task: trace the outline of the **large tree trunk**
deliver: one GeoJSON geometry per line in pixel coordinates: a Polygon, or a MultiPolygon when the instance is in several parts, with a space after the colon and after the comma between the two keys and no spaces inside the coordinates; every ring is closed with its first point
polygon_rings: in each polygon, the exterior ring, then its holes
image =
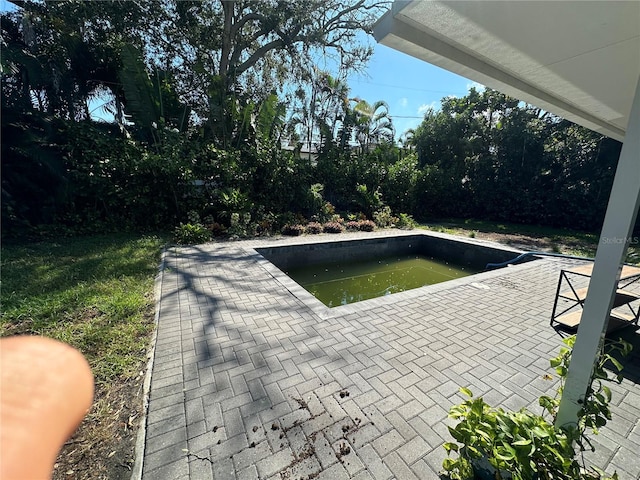
{"type": "Polygon", "coordinates": [[[234,0],[221,0],[223,11],[224,20],[223,27],[222,46],[220,56],[219,74],[222,80],[222,86],[225,91],[228,91],[231,82],[229,78],[230,59],[232,51],[232,30],[234,11],[234,0]]]}

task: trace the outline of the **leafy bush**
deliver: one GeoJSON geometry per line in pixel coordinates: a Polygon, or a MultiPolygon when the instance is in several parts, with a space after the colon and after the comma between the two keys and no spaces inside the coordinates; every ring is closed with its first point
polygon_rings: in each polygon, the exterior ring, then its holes
{"type": "Polygon", "coordinates": [[[380,228],[386,228],[393,227],[397,219],[392,215],[390,207],[384,206],[378,210],[373,213],[373,218],[376,225],[380,228]]]}
{"type": "MultiPolygon", "coordinates": [[[[443,444],[448,456],[443,462],[443,467],[451,479],[464,480],[472,479],[477,471],[481,470],[494,478],[573,480],[577,479],[610,478],[593,469],[588,469],[577,459],[574,444],[582,451],[595,449],[585,433],[589,428],[595,435],[611,418],[609,407],[611,392],[602,381],[621,381],[621,374],[611,377],[604,367],[608,361],[619,373],[623,366],[611,354],[616,351],[625,357],[631,349],[631,345],[621,340],[610,344],[607,351],[601,351],[594,371],[593,380],[587,391],[579,413],[577,425],[559,429],[554,424],[570,361],[575,337],[570,337],[562,341],[568,346],[562,348],[559,355],[549,362],[561,379],[555,398],[541,396],[538,401],[543,410],[543,415],[534,414],[525,408],[515,412],[489,406],[481,397],[475,399],[467,387],[459,390],[470,399],[451,408],[449,417],[461,421],[454,427],[449,427],[449,431],[457,443],[450,442],[443,444]],[[457,459],[449,456],[452,451],[457,453],[457,459]]],[[[614,474],[613,479],[619,478],[614,474]]]]}
{"type": "Polygon", "coordinates": [[[194,210],[191,210],[187,212],[187,218],[189,223],[194,224],[200,224],[201,220],[200,216],[198,212],[194,210]]]}
{"type": "Polygon", "coordinates": [[[379,187],[374,190],[369,189],[365,184],[356,184],[356,202],[358,206],[362,208],[365,213],[370,214],[377,209],[381,208],[383,204],[382,200],[382,196],[379,190],[379,187]]]}
{"type": "Polygon", "coordinates": [[[341,233],[344,231],[344,227],[341,223],[335,222],[328,222],[323,225],[323,231],[326,233],[341,233]]]}
{"type": "Polygon", "coordinates": [[[373,221],[369,220],[362,220],[358,222],[358,227],[360,231],[372,232],[375,228],[375,224],[373,221]]]}
{"type": "Polygon", "coordinates": [[[395,224],[397,228],[406,229],[413,229],[418,225],[411,215],[400,213],[398,218],[396,220],[395,224]]]}
{"type": "Polygon", "coordinates": [[[360,229],[360,222],[356,221],[348,221],[345,226],[347,231],[359,231],[360,229]]]}
{"type": "Polygon", "coordinates": [[[257,235],[268,235],[274,231],[278,220],[276,214],[269,212],[265,212],[263,208],[259,207],[256,215],[257,219],[256,221],[257,225],[257,235]]]}
{"type": "Polygon", "coordinates": [[[311,215],[316,215],[322,212],[323,208],[325,205],[325,200],[323,199],[323,195],[324,185],[320,183],[315,183],[310,186],[307,193],[307,197],[306,201],[308,213],[311,215]]]}
{"type": "Polygon", "coordinates": [[[175,228],[174,233],[175,241],[180,244],[197,244],[209,241],[211,237],[211,232],[206,227],[199,223],[180,223],[180,225],[175,228]]]}
{"type": "Polygon", "coordinates": [[[247,193],[235,188],[228,188],[216,192],[219,197],[219,201],[222,209],[220,213],[224,216],[230,219],[234,212],[241,213],[246,213],[251,209],[252,204],[247,193]]]}
{"type": "Polygon", "coordinates": [[[323,229],[322,225],[320,223],[316,222],[309,222],[307,226],[306,227],[306,232],[310,234],[318,234],[322,233],[323,229]]]}
{"type": "Polygon", "coordinates": [[[388,175],[386,177],[382,186],[384,197],[393,211],[397,211],[414,212],[416,203],[416,187],[420,170],[418,166],[418,159],[414,152],[399,160],[389,167],[388,175]]]}
{"type": "Polygon", "coordinates": [[[281,230],[284,225],[300,223],[298,220],[298,216],[291,212],[285,212],[278,215],[275,222],[274,222],[276,226],[276,230],[281,230]]]}
{"type": "Polygon", "coordinates": [[[257,225],[251,222],[251,215],[248,213],[232,213],[230,217],[230,225],[226,232],[232,237],[241,238],[251,236],[255,236],[257,228],[257,225]]]}
{"type": "Polygon", "coordinates": [[[292,236],[299,236],[305,233],[305,227],[302,225],[298,224],[294,224],[292,225],[288,224],[283,227],[281,231],[283,235],[292,236]]]}
{"type": "Polygon", "coordinates": [[[319,213],[319,217],[321,221],[329,221],[335,214],[335,207],[329,202],[325,202],[322,206],[319,213]]]}

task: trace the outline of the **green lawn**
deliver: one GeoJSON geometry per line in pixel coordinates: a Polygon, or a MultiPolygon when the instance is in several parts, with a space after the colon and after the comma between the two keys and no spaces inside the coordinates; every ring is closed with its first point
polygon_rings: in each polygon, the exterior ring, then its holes
{"type": "Polygon", "coordinates": [[[25,245],[4,245],[1,252],[2,298],[1,336],[17,334],[38,334],[64,341],[78,348],[88,359],[98,384],[108,383],[116,378],[136,374],[141,360],[145,357],[153,324],[153,285],[164,240],[156,236],[106,235],[37,243],[25,245]]]}
{"type": "MultiPolygon", "coordinates": [[[[599,238],[597,234],[550,227],[472,220],[453,220],[435,223],[423,224],[419,228],[457,235],[482,238],[487,237],[498,237],[494,240],[509,243],[509,236],[520,236],[525,237],[538,246],[540,250],[571,255],[583,256],[593,258],[596,252],[599,238]]],[[[629,246],[626,262],[636,264],[640,263],[640,246],[636,242],[629,246]]]]}

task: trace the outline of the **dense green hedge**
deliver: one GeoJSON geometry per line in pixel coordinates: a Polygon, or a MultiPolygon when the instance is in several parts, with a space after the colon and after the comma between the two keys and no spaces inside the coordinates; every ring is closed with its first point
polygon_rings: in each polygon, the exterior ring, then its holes
{"type": "Polygon", "coordinates": [[[275,230],[287,223],[330,219],[332,213],[362,212],[371,219],[374,212],[388,204],[395,214],[408,213],[423,221],[446,217],[471,218],[574,228],[597,232],[602,224],[620,150],[620,143],[557,118],[545,117],[530,107],[504,106],[508,98],[489,90],[476,103],[464,104],[464,99],[443,101],[443,111],[429,114],[414,136],[413,148],[403,149],[384,144],[362,154],[329,145],[314,162],[279,148],[274,140],[247,142],[237,148],[221,149],[198,133],[158,129],[153,146],[126,136],[117,126],[85,121],[80,122],[52,118],[35,112],[18,114],[11,110],[2,113],[2,236],[19,236],[53,229],[72,232],[167,229],[194,219],[205,224],[217,224],[243,235],[275,230]],[[498,120],[490,125],[484,121],[486,102],[492,99],[498,120]],[[231,226],[233,213],[241,222],[231,226]]]}

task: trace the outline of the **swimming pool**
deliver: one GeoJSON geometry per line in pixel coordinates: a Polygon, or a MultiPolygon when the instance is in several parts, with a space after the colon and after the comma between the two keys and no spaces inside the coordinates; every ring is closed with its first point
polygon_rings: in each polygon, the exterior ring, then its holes
{"type": "Polygon", "coordinates": [[[486,263],[497,263],[511,260],[522,252],[510,248],[462,239],[454,239],[424,232],[420,233],[334,241],[330,239],[278,246],[259,247],[256,251],[288,277],[328,307],[336,307],[367,300],[380,296],[388,296],[401,292],[458,279],[484,271],[486,263]]]}
{"type": "Polygon", "coordinates": [[[285,273],[329,308],[353,303],[439,283],[478,273],[477,269],[451,262],[413,254],[405,254],[367,260],[323,263],[308,266],[288,268],[285,273]]]}

